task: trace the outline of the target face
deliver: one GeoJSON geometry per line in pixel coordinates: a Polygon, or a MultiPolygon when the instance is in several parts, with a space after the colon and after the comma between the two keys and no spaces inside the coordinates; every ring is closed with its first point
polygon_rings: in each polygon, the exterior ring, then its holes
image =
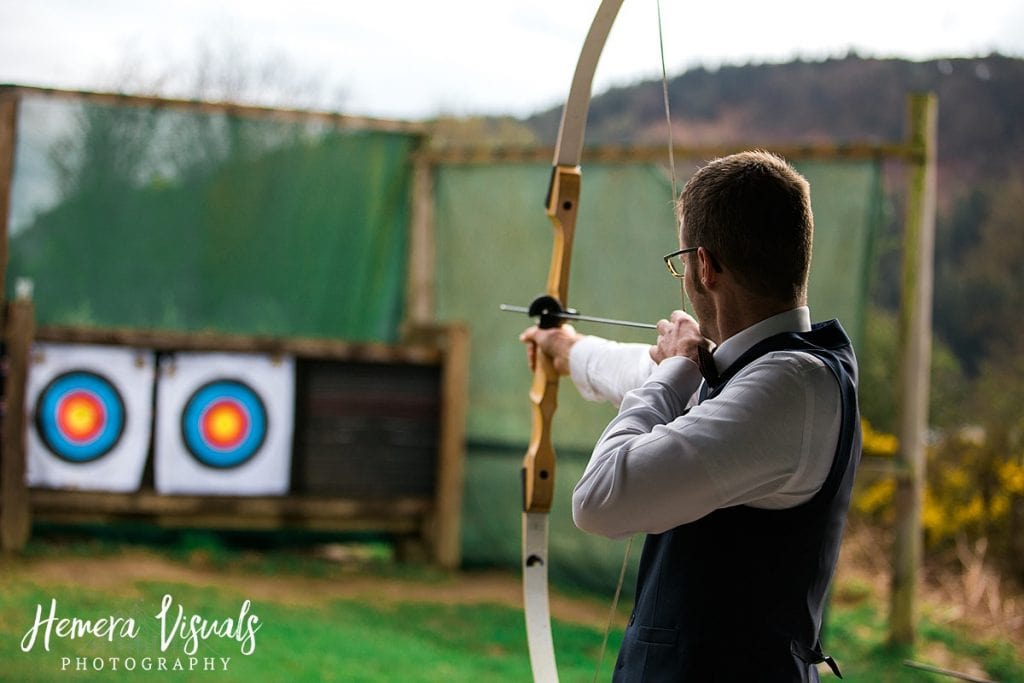
{"type": "Polygon", "coordinates": [[[87,371],[73,371],[56,376],[38,395],[35,412],[37,431],[45,446],[60,459],[72,463],[84,463],[96,460],[110,452],[119,442],[125,427],[125,406],[121,395],[111,382],[98,374],[87,371]]]}
{"type": "Polygon", "coordinates": [[[189,399],[182,414],[181,425],[184,444],[189,453],[203,465],[219,469],[235,468],[245,463],[255,456],[264,442],[267,432],[267,412],[263,401],[253,389],[241,381],[224,379],[211,382],[198,389],[189,399]]]}

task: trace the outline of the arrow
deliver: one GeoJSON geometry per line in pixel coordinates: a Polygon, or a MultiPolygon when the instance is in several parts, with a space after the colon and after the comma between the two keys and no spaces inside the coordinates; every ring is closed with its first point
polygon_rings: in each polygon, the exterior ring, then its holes
{"type": "Polygon", "coordinates": [[[654,330],[658,328],[653,324],[583,315],[572,309],[565,311],[558,310],[552,311],[548,309],[536,310],[530,307],[502,304],[498,308],[504,312],[523,313],[534,317],[539,316],[576,321],[587,322],[654,330]]]}

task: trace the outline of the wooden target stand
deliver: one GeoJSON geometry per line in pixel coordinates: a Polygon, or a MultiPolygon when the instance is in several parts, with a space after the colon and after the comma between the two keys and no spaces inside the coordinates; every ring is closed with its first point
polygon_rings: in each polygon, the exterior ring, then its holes
{"type": "Polygon", "coordinates": [[[302,530],[379,533],[393,539],[399,559],[428,560],[450,569],[460,563],[460,532],[469,350],[467,329],[460,325],[420,327],[407,335],[409,342],[397,345],[349,343],[334,340],[256,337],[218,334],[35,326],[31,300],[17,299],[7,303],[4,330],[5,359],[4,408],[0,438],[0,542],[5,551],[19,551],[28,540],[33,520],[75,524],[98,524],[137,519],[163,527],[232,530],[302,530]],[[35,488],[25,485],[25,387],[33,341],[97,344],[165,352],[192,351],[291,355],[296,361],[295,427],[290,491],[284,496],[162,495],[153,490],[152,443],[144,482],[137,492],[122,493],[35,488]]]}

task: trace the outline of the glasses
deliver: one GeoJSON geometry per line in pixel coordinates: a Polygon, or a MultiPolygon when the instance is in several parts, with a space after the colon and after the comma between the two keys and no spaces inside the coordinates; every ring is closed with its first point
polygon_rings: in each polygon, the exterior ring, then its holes
{"type": "MultiPolygon", "coordinates": [[[[700,247],[690,247],[675,251],[665,255],[663,259],[668,269],[672,276],[678,279],[683,279],[685,274],[686,265],[684,257],[688,254],[697,252],[700,247]]],[[[722,272],[722,269],[717,260],[710,252],[706,252],[712,267],[716,272],[722,272]]]]}
{"type": "Polygon", "coordinates": [[[685,268],[686,266],[684,257],[688,254],[696,252],[700,247],[692,247],[678,250],[665,255],[663,259],[668,269],[672,276],[678,279],[683,279],[685,275],[685,268]]]}

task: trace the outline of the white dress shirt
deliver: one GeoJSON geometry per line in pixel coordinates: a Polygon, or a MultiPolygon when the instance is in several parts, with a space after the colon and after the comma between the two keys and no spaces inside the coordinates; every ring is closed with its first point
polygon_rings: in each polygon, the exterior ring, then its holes
{"type": "MultiPolygon", "coordinates": [[[[637,533],[660,533],[702,517],[716,509],[743,504],[766,509],[792,508],[809,500],[822,486],[835,454],[841,425],[841,401],[839,385],[831,371],[819,359],[805,352],[777,351],[764,355],[740,370],[715,398],[697,405],[697,392],[703,380],[695,362],[683,357],[668,358],[658,366],[650,358],[648,345],[623,344],[587,337],[574,344],[570,356],[571,376],[584,397],[605,400],[619,404],[619,413],[604,431],[573,494],[573,517],[579,529],[617,539],[637,533]]],[[[714,361],[721,372],[761,340],[782,332],[803,332],[811,329],[809,309],[802,307],[763,320],[724,341],[715,351],[714,361]]]]}

